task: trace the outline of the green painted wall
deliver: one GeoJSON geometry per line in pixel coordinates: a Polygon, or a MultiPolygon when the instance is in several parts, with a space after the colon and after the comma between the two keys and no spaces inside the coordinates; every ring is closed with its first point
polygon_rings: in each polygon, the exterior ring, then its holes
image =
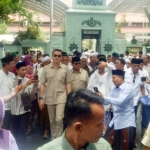
{"type": "Polygon", "coordinates": [[[116,13],[108,11],[106,11],[106,0],[101,0],[97,1],[93,0],[86,0],[88,1],[82,0],[73,0],[73,7],[66,11],[65,26],[64,24],[65,30],[64,35],[56,33],[55,32],[52,36],[51,43],[51,51],[55,48],[59,47],[60,48],[68,53],[72,53],[72,51],[70,51],[70,47],[75,46],[76,46],[79,51],[83,50],[82,49],[82,30],[93,30],[93,31],[97,30],[101,30],[100,48],[98,49],[99,53],[104,54],[108,54],[106,55],[112,54],[113,51],[115,51],[115,19],[116,13]]]}
{"type": "Polygon", "coordinates": [[[66,51],[69,52],[70,50],[69,51],[70,44],[74,43],[78,45],[79,50],[81,50],[82,39],[81,36],[81,31],[85,29],[94,30],[101,30],[101,42],[100,40],[101,46],[101,51],[99,50],[100,53],[105,54],[103,53],[111,54],[115,49],[115,15],[117,15],[113,12],[104,11],[82,10],[77,10],[71,9],[66,12],[66,30],[65,28],[66,36],[66,51]],[[107,45],[108,44],[112,45],[113,49],[109,52],[105,51],[104,47],[107,45]],[[91,23],[90,25],[87,23],[83,24],[83,20],[84,21],[91,23]],[[102,24],[100,25],[97,23],[95,22],[99,22],[102,24]],[[91,22],[91,18],[95,21],[91,22]],[[91,25],[92,23],[92,27],[91,25]]]}

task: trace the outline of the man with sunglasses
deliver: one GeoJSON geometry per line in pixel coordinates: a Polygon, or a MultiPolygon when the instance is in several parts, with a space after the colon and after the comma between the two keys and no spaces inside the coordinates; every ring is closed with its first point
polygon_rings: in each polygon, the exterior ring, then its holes
{"type": "Polygon", "coordinates": [[[63,131],[63,127],[64,109],[65,105],[67,96],[67,94],[71,92],[71,88],[69,72],[67,66],[61,63],[62,55],[62,51],[58,49],[54,49],[56,50],[53,50],[52,55],[53,62],[43,68],[42,75],[40,80],[41,86],[40,84],[40,89],[39,106],[42,111],[45,103],[47,105],[50,122],[51,132],[51,140],[61,136],[63,131]],[[44,93],[45,95],[44,101],[43,99],[44,93]]]}
{"type": "Polygon", "coordinates": [[[83,88],[87,88],[88,83],[89,79],[89,77],[87,71],[81,68],[81,64],[80,57],[73,57],[72,60],[72,64],[73,68],[74,69],[70,70],[71,84],[71,91],[78,90],[76,89],[83,88]]]}

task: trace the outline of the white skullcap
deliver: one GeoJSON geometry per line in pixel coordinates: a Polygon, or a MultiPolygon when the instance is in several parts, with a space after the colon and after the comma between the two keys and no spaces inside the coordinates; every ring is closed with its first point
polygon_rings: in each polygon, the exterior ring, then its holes
{"type": "Polygon", "coordinates": [[[20,57],[24,58],[26,56],[23,55],[20,57]]]}
{"type": "Polygon", "coordinates": [[[125,59],[125,62],[131,63],[132,62],[128,59],[125,59]]]}
{"type": "Polygon", "coordinates": [[[50,60],[50,57],[48,56],[46,56],[42,58],[42,63],[43,63],[48,60],[50,60]]]}
{"type": "Polygon", "coordinates": [[[9,50],[5,50],[5,53],[9,53],[10,51],[9,50]]]}
{"type": "Polygon", "coordinates": [[[74,49],[73,52],[77,51],[78,50],[74,49]]]}
{"type": "Polygon", "coordinates": [[[83,55],[79,58],[82,59],[84,58],[87,59],[87,56],[83,55]]]}
{"type": "Polygon", "coordinates": [[[133,57],[134,56],[129,56],[129,59],[132,59],[133,57]]]}
{"type": "Polygon", "coordinates": [[[83,52],[83,55],[87,55],[90,56],[90,53],[88,52],[83,52]]]}
{"type": "Polygon", "coordinates": [[[96,55],[97,57],[98,53],[99,52],[94,52],[92,53],[91,53],[90,57],[96,55]]]}

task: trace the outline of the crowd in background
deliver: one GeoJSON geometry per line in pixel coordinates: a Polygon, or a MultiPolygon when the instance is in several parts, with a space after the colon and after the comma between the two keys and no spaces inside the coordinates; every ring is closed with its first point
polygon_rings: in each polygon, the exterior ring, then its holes
{"type": "MultiPolygon", "coordinates": [[[[142,51],[135,55],[129,53],[127,50],[125,54],[119,54],[115,52],[108,56],[86,50],[81,53],[77,50],[73,50],[73,55],[69,54],[58,49],[55,49],[52,53],[51,58],[49,54],[43,54],[39,51],[35,53],[33,50],[26,55],[20,57],[18,52],[14,52],[10,53],[6,50],[6,56],[1,59],[2,64],[2,68],[0,71],[0,96],[5,106],[5,117],[0,120],[0,123],[4,122],[0,127],[7,133],[9,129],[12,141],[16,140],[17,145],[13,144],[14,150],[17,150],[16,146],[21,150],[26,146],[26,136],[32,133],[35,116],[37,115],[39,127],[43,132],[43,138],[47,138],[51,135],[51,141],[61,136],[67,125],[64,118],[64,112],[67,96],[71,92],[81,89],[87,89],[98,94],[106,100],[103,105],[105,114],[104,117],[103,137],[108,141],[114,150],[120,150],[120,147],[123,147],[123,150],[130,150],[138,146],[135,140],[136,134],[136,117],[139,106],[142,116],[142,132],[141,139],[148,128],[150,117],[150,110],[149,106],[145,105],[140,102],[140,98],[150,94],[150,54],[143,55],[142,51]],[[24,104],[22,99],[30,98],[31,102],[31,106],[27,109],[28,103],[24,104]],[[124,138],[125,142],[126,143],[118,146],[118,142],[122,143],[121,138],[124,138]],[[120,76],[116,79],[113,75],[120,76]],[[115,139],[111,139],[113,133],[115,139]],[[22,93],[28,93],[26,95],[22,93]],[[118,86],[119,83],[122,84],[118,86]]],[[[12,150],[7,142],[3,146],[9,147],[8,149],[12,150]]]]}

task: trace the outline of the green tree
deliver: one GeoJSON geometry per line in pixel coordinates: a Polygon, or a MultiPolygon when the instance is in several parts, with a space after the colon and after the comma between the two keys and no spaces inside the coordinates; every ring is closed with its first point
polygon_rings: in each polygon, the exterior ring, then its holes
{"type": "Polygon", "coordinates": [[[23,40],[33,38],[39,39],[43,39],[43,35],[40,29],[41,21],[40,21],[38,16],[37,13],[33,12],[23,11],[25,12],[21,12],[23,13],[19,15],[24,18],[22,20],[20,23],[21,27],[25,28],[24,29],[24,31],[20,31],[17,33],[17,37],[20,41],[23,40]],[[25,25],[26,22],[26,27],[25,25]]]}
{"type": "Polygon", "coordinates": [[[0,22],[2,23],[6,23],[6,24],[11,22],[13,21],[10,17],[10,15],[13,15],[22,11],[24,3],[24,1],[22,0],[0,0],[0,22]]]}
{"type": "Polygon", "coordinates": [[[93,46],[93,41],[94,40],[90,39],[88,41],[88,46],[89,50],[92,50],[93,46]]]}
{"type": "Polygon", "coordinates": [[[122,14],[122,17],[120,21],[117,25],[116,27],[116,31],[115,32],[119,34],[120,32],[121,34],[121,27],[126,24],[126,14],[122,14]]]}
{"type": "Polygon", "coordinates": [[[6,33],[7,29],[7,25],[4,23],[0,23],[0,34],[2,34],[6,33]]]}

